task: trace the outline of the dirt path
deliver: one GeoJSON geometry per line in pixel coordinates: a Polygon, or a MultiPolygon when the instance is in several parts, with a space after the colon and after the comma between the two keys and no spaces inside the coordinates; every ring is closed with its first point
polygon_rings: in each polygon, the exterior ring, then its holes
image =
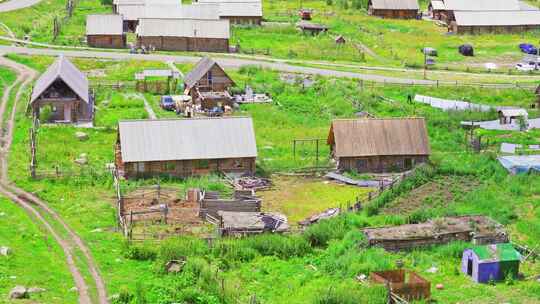
{"type": "Polygon", "coordinates": [[[2,127],[0,140],[1,144],[0,151],[0,193],[4,195],[23,208],[46,228],[63,250],[66,258],[66,262],[72,275],[79,294],[79,303],[84,304],[89,304],[93,303],[89,292],[89,288],[83,277],[79,268],[80,264],[86,264],[92,277],[98,293],[97,303],[104,304],[108,303],[107,295],[104,283],[89,250],[79,236],[67,225],[63,219],[44,202],[34,195],[23,190],[17,187],[9,181],[8,174],[8,155],[12,140],[17,103],[21,100],[22,95],[25,89],[32,81],[36,74],[33,70],[4,58],[0,57],[0,64],[14,70],[18,75],[16,81],[11,85],[5,89],[0,106],[0,124],[2,127]],[[8,120],[4,122],[4,116],[12,89],[18,85],[20,85],[13,107],[8,120]],[[64,238],[52,222],[59,224],[68,233],[64,238]],[[83,255],[85,260],[77,265],[76,260],[76,251],[80,251],[83,255]]]}

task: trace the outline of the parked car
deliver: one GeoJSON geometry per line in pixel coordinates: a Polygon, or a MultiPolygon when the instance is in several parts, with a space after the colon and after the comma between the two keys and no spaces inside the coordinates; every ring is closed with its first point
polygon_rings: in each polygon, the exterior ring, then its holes
{"type": "Polygon", "coordinates": [[[538,49],[531,44],[526,43],[523,43],[519,44],[519,47],[522,52],[527,54],[536,55],[538,54],[538,49]]]}
{"type": "Polygon", "coordinates": [[[532,64],[528,63],[517,63],[515,67],[517,70],[522,71],[532,71],[536,69],[536,66],[532,64]]]}
{"type": "Polygon", "coordinates": [[[160,102],[160,106],[162,109],[170,111],[174,111],[176,107],[174,99],[170,96],[161,96],[160,102]]]}

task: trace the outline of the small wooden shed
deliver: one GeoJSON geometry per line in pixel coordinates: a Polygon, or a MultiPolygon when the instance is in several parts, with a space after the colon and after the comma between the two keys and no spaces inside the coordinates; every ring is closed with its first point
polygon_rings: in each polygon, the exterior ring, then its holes
{"type": "Polygon", "coordinates": [[[88,15],[86,21],[86,30],[87,44],[92,47],[105,48],[126,48],[126,35],[123,29],[123,20],[121,15],[88,15]]]}
{"type": "Polygon", "coordinates": [[[370,276],[372,281],[377,284],[383,284],[389,288],[389,291],[395,294],[405,300],[410,301],[428,299],[431,297],[431,283],[416,273],[415,272],[402,269],[372,272],[370,276]]]}
{"type": "Polygon", "coordinates": [[[352,170],[360,173],[371,172],[383,172],[402,171],[411,169],[417,164],[427,162],[431,153],[426,125],[423,118],[388,118],[384,119],[344,119],[334,120],[331,125],[327,141],[331,148],[331,155],[336,161],[338,170],[352,170]]]}
{"type": "Polygon", "coordinates": [[[227,173],[254,174],[257,151],[252,119],[248,117],[230,117],[224,118],[145,120],[119,121],[118,136],[115,148],[115,164],[118,171],[123,177],[130,178],[159,176],[188,177],[194,175],[203,175],[223,172],[227,173]]]}
{"type": "Polygon", "coordinates": [[[49,122],[58,123],[69,123],[92,122],[94,115],[94,98],[90,91],[89,84],[86,75],[79,70],[64,56],[60,56],[40,77],[36,82],[33,88],[29,104],[35,117],[49,122]]]}
{"type": "Polygon", "coordinates": [[[528,117],[528,113],[525,109],[517,108],[509,108],[507,109],[500,109],[499,108],[498,113],[500,124],[511,124],[519,120],[520,119],[524,119],[522,120],[527,121],[528,117]]]}
{"type": "Polygon", "coordinates": [[[509,276],[513,278],[516,278],[519,272],[519,268],[521,256],[517,250],[509,243],[501,243],[499,244],[494,244],[481,246],[477,246],[464,250],[461,265],[462,272],[471,277],[476,283],[487,283],[491,281],[500,281],[505,279],[509,276]]]}
{"type": "Polygon", "coordinates": [[[384,18],[405,19],[415,19],[419,14],[419,5],[417,0],[368,0],[368,13],[371,15],[380,17],[384,18]]]}
{"type": "Polygon", "coordinates": [[[228,91],[228,89],[236,84],[234,82],[219,64],[209,57],[203,57],[196,65],[184,78],[184,95],[190,95],[195,103],[201,104],[204,109],[208,109],[220,105],[227,105],[232,106],[233,101],[228,91]]]}
{"type": "Polygon", "coordinates": [[[308,33],[312,35],[313,36],[320,34],[322,32],[326,32],[328,31],[328,27],[324,25],[318,24],[313,23],[305,21],[302,21],[297,23],[297,27],[303,32],[301,33],[308,33]]]}

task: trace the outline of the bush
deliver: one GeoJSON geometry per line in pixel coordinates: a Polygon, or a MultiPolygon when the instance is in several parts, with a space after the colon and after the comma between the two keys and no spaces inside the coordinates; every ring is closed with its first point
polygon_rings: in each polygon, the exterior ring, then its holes
{"type": "Polygon", "coordinates": [[[157,256],[157,251],[154,247],[149,247],[149,245],[133,245],[126,248],[124,255],[126,258],[134,260],[143,261],[155,260],[157,256]]]}
{"type": "Polygon", "coordinates": [[[325,220],[311,226],[304,232],[303,236],[312,246],[323,247],[327,245],[330,240],[341,239],[345,236],[347,232],[354,228],[361,228],[367,226],[367,222],[363,219],[354,214],[345,214],[334,218],[325,220]]]}

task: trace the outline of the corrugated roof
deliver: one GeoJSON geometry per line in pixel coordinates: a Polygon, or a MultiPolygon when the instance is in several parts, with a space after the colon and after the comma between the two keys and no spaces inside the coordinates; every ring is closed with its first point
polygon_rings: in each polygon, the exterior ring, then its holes
{"type": "Polygon", "coordinates": [[[199,4],[197,5],[185,5],[181,6],[173,5],[155,5],[145,6],[145,18],[170,19],[192,19],[215,20],[219,19],[219,6],[216,4],[199,4]]]}
{"type": "Polygon", "coordinates": [[[87,15],[86,24],[86,35],[123,35],[123,21],[121,15],[87,15]]]}
{"type": "Polygon", "coordinates": [[[476,246],[471,249],[478,257],[481,262],[486,262],[509,261],[521,261],[521,256],[517,250],[509,243],[501,243],[499,244],[495,244],[480,246],[476,246]]]}
{"type": "Polygon", "coordinates": [[[426,126],[423,118],[391,118],[387,119],[365,119],[333,120],[328,139],[328,144],[335,144],[335,157],[351,157],[385,155],[428,155],[431,153],[426,126]]]}
{"type": "MultiPolygon", "coordinates": [[[[227,76],[225,71],[212,59],[209,57],[203,57],[195,66],[184,78],[184,84],[186,85],[186,89],[190,89],[216,64],[227,76]]],[[[231,81],[232,83],[232,78],[231,81]]]]}
{"type": "Polygon", "coordinates": [[[371,0],[371,2],[373,9],[378,9],[385,10],[383,9],[398,10],[417,10],[419,9],[419,5],[417,0],[371,0]]]}
{"type": "Polygon", "coordinates": [[[485,12],[459,11],[454,12],[457,25],[462,26],[509,26],[532,25],[540,25],[540,11],[487,11],[485,12]]]}
{"type": "Polygon", "coordinates": [[[447,10],[458,11],[505,11],[520,10],[520,6],[517,0],[459,0],[444,0],[444,3],[447,10]]]}
{"type": "Polygon", "coordinates": [[[431,6],[433,10],[444,10],[446,9],[445,5],[443,1],[431,1],[431,6]]]}
{"type": "Polygon", "coordinates": [[[263,17],[262,2],[259,0],[199,0],[198,3],[210,3],[219,4],[219,13],[221,17],[241,16],[246,17],[263,17]]]}
{"type": "Polygon", "coordinates": [[[195,38],[193,37],[205,38],[228,39],[230,36],[230,27],[229,20],[212,20],[178,19],[150,19],[144,18],[139,20],[139,24],[136,30],[137,36],[157,37],[161,36],[166,37],[186,37],[195,38]]]}
{"type": "Polygon", "coordinates": [[[118,5],[117,11],[120,16],[121,14],[124,20],[132,21],[136,21],[141,18],[144,17],[145,13],[145,6],[143,5],[118,5]]]}
{"type": "Polygon", "coordinates": [[[88,81],[86,75],[76,68],[68,59],[61,55],[39,78],[36,82],[32,91],[31,103],[38,99],[40,96],[55,80],[60,79],[69,87],[70,87],[77,96],[87,103],[90,101],[88,81]]]}
{"type": "Polygon", "coordinates": [[[119,121],[119,134],[122,151],[122,158],[124,162],[160,161],[175,160],[214,159],[256,157],[257,151],[252,119],[247,117],[231,117],[227,118],[178,119],[162,120],[147,120],[119,121]]]}

